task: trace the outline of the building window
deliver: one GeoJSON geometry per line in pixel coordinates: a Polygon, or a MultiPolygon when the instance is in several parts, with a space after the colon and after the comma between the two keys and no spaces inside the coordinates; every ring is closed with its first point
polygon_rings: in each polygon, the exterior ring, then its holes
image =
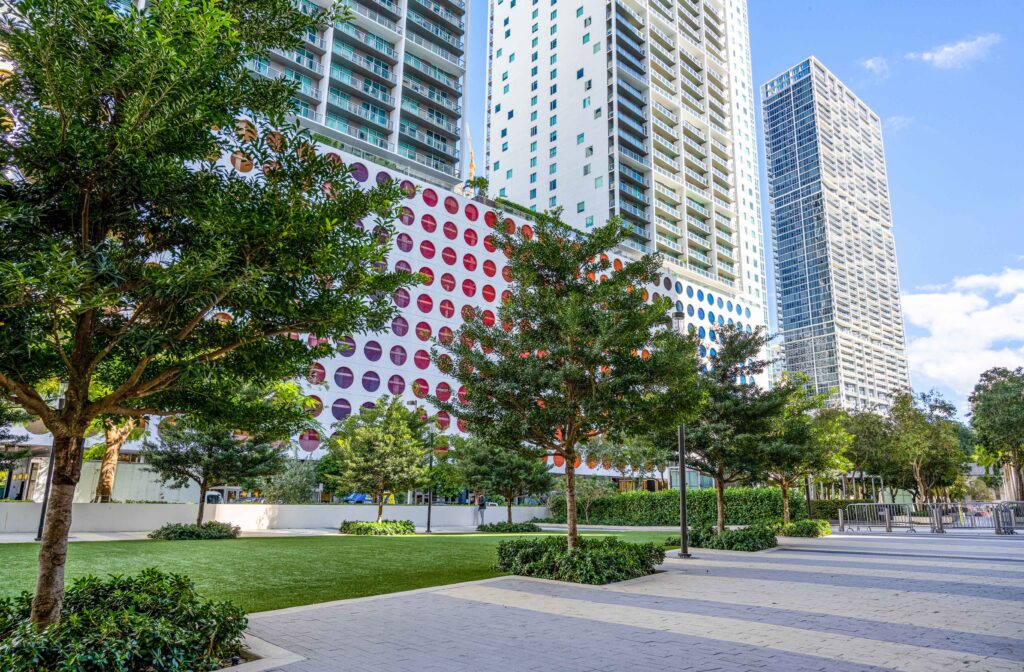
{"type": "Polygon", "coordinates": [[[577,203],[576,209],[577,213],[581,213],[584,211],[585,207],[585,202],[582,201],[577,203]]]}

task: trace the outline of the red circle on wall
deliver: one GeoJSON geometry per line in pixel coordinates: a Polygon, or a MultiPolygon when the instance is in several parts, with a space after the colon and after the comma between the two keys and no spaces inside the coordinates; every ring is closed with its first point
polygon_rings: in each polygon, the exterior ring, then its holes
{"type": "Polygon", "coordinates": [[[414,354],[414,363],[417,368],[422,369],[427,369],[430,365],[430,356],[428,352],[421,349],[414,354]]]}
{"type": "Polygon", "coordinates": [[[464,433],[468,431],[468,425],[463,419],[459,418],[456,423],[459,431],[464,433]]]}
{"type": "Polygon", "coordinates": [[[532,227],[528,224],[524,224],[524,225],[520,227],[520,232],[522,236],[528,240],[532,240],[534,235],[532,227]]]}
{"type": "Polygon", "coordinates": [[[502,293],[502,303],[508,303],[512,301],[513,296],[511,291],[506,289],[502,293]]]}
{"type": "Polygon", "coordinates": [[[445,345],[448,345],[452,343],[454,339],[454,332],[450,327],[446,326],[442,326],[439,330],[438,334],[438,338],[441,343],[445,345]]]}
{"type": "Polygon", "coordinates": [[[487,251],[492,253],[496,251],[496,246],[494,245],[492,237],[488,235],[484,237],[484,246],[487,251]]]}
{"type": "Polygon", "coordinates": [[[511,218],[507,218],[504,223],[505,227],[506,233],[510,235],[514,234],[516,230],[516,224],[511,218]]]}
{"type": "Polygon", "coordinates": [[[475,230],[468,228],[464,231],[464,239],[467,245],[471,246],[475,246],[478,242],[478,235],[475,230]]]}
{"type": "Polygon", "coordinates": [[[432,189],[428,188],[423,191],[422,197],[424,201],[427,205],[431,207],[436,206],[438,202],[438,198],[437,193],[432,189]]]}
{"type": "Polygon", "coordinates": [[[464,321],[468,321],[472,320],[475,316],[475,311],[473,307],[468,305],[464,305],[461,311],[461,315],[464,321]]]}
{"type": "Polygon", "coordinates": [[[447,264],[451,266],[455,264],[457,260],[457,254],[453,248],[449,247],[445,247],[442,251],[442,260],[447,264]]]}
{"type": "Polygon", "coordinates": [[[506,266],[502,268],[502,275],[503,279],[507,282],[512,282],[512,276],[510,268],[506,266]]]}
{"type": "Polygon", "coordinates": [[[454,276],[450,273],[444,273],[441,277],[440,283],[443,289],[447,291],[451,291],[455,288],[456,282],[454,276]]]}
{"type": "Polygon", "coordinates": [[[462,290],[464,294],[468,297],[473,297],[476,293],[476,285],[474,281],[470,279],[465,279],[462,284],[462,290]]]}
{"type": "Polygon", "coordinates": [[[421,312],[426,313],[432,312],[433,304],[433,299],[429,295],[425,294],[420,294],[417,300],[417,306],[421,312]]]}
{"type": "Polygon", "coordinates": [[[493,302],[496,297],[496,291],[494,287],[486,283],[482,288],[482,295],[485,300],[489,302],[493,302]]]}
{"type": "Polygon", "coordinates": [[[423,278],[423,285],[428,286],[432,285],[434,281],[435,277],[433,270],[426,266],[424,266],[419,269],[419,273],[423,278]]]}
{"type": "Polygon", "coordinates": [[[445,382],[442,382],[437,385],[435,392],[438,399],[442,401],[447,401],[451,396],[451,387],[449,383],[445,382]]]}
{"type": "Polygon", "coordinates": [[[562,455],[556,454],[553,457],[554,466],[559,467],[563,467],[565,463],[565,459],[562,455]]]}
{"type": "Polygon", "coordinates": [[[484,310],[481,317],[482,321],[485,326],[492,327],[495,323],[495,317],[494,313],[490,310],[484,310]]]}
{"type": "Polygon", "coordinates": [[[476,257],[472,254],[466,254],[463,258],[463,264],[467,271],[473,272],[477,267],[477,261],[476,257]]]}
{"type": "Polygon", "coordinates": [[[425,341],[429,339],[432,334],[432,330],[429,324],[426,321],[422,321],[417,324],[416,329],[416,335],[420,340],[425,341]]]}
{"type": "Polygon", "coordinates": [[[449,196],[445,198],[445,208],[449,214],[456,214],[459,210],[459,206],[458,201],[454,196],[449,196]]]}
{"type": "Polygon", "coordinates": [[[412,382],[412,389],[415,396],[419,398],[425,398],[429,393],[429,385],[426,380],[419,378],[412,382]]]}
{"type": "Polygon", "coordinates": [[[469,402],[467,389],[463,386],[460,386],[458,393],[458,397],[460,402],[464,404],[468,404],[469,402]]]}
{"type": "Polygon", "coordinates": [[[423,257],[427,259],[432,259],[434,256],[436,251],[434,245],[429,241],[422,241],[420,244],[420,252],[423,257]]]}
{"type": "Polygon", "coordinates": [[[458,236],[458,229],[454,222],[446,221],[443,227],[443,232],[446,238],[450,240],[455,240],[458,236]]]}
{"type": "Polygon", "coordinates": [[[482,265],[484,273],[489,277],[494,277],[497,272],[497,266],[493,260],[487,259],[482,265]]]}
{"type": "Polygon", "coordinates": [[[437,225],[436,219],[430,214],[425,214],[421,219],[421,225],[424,230],[429,233],[433,233],[436,229],[437,225]]]}
{"type": "MultiPolygon", "coordinates": [[[[454,305],[452,301],[448,299],[443,299],[439,305],[439,309],[443,317],[449,318],[453,316],[455,311],[454,305]]],[[[442,330],[446,328],[447,327],[442,327],[442,330]]]]}
{"type": "Polygon", "coordinates": [[[485,222],[488,226],[493,227],[497,221],[497,214],[493,211],[489,211],[485,213],[485,222]]]}
{"type": "Polygon", "coordinates": [[[450,417],[448,413],[443,411],[439,411],[436,416],[436,423],[439,429],[445,430],[449,427],[451,422],[450,417]]]}
{"type": "Polygon", "coordinates": [[[465,216],[471,221],[477,221],[479,214],[478,208],[473,204],[467,204],[465,208],[465,216]]]}

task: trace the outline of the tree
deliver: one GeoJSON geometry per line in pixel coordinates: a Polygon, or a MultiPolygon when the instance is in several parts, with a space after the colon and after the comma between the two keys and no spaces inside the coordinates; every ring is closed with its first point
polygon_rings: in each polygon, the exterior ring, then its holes
{"type": "Polygon", "coordinates": [[[846,412],[843,422],[844,429],[850,435],[851,440],[845,451],[845,455],[850,463],[850,471],[859,472],[863,475],[867,473],[882,477],[884,483],[888,484],[891,477],[893,486],[898,488],[901,479],[891,467],[892,432],[885,417],[875,412],[865,410],[846,412]]]}
{"type": "Polygon", "coordinates": [[[438,342],[433,353],[439,368],[465,387],[465,394],[448,400],[432,398],[433,405],[464,421],[478,439],[500,446],[526,446],[564,458],[569,548],[576,546],[575,470],[583,460],[586,442],[600,436],[615,436],[642,429],[648,422],[670,422],[679,415],[679,407],[666,390],[684,390],[696,384],[695,343],[670,329],[667,298],[649,303],[643,286],[657,281],[661,263],[657,255],[612,263],[609,255],[625,236],[621,221],[615,220],[582,234],[563,225],[558,211],[535,216],[533,236],[515,234],[512,220],[496,226],[493,243],[508,255],[509,295],[499,308],[496,322],[485,321],[480,313],[470,315],[452,339],[438,342]]]}
{"type": "Polygon", "coordinates": [[[7,180],[0,184],[0,324],[18,326],[0,331],[0,397],[39,418],[53,436],[54,471],[31,619],[40,629],[59,620],[73,493],[80,476],[84,433],[100,415],[134,417],[190,411],[195,388],[207,382],[219,386],[232,377],[263,383],[302,376],[314,360],[336,353],[346,335],[384,327],[394,314],[391,292],[414,281],[411,275],[383,271],[402,192],[391,182],[362,189],[336,155],[317,153],[308,134],[284,122],[296,83],[254,77],[246,64],[271,49],[298,49],[307,31],[340,18],[326,11],[298,12],[289,0],[226,0],[216,3],[155,0],[142,12],[102,0],[18,0],[0,27],[0,43],[14,73],[0,82],[0,103],[15,122],[0,134],[0,163],[7,180]],[[50,404],[34,388],[52,378],[67,383],[64,406],[50,404]],[[312,347],[297,336],[310,333],[312,347]]]}
{"type": "Polygon", "coordinates": [[[917,496],[926,501],[933,498],[935,488],[953,485],[964,468],[967,459],[961,449],[958,423],[953,419],[956,409],[936,392],[923,393],[916,396],[909,391],[896,396],[890,412],[890,418],[893,428],[895,450],[893,456],[904,461],[913,476],[917,496]]]}
{"type": "Polygon", "coordinates": [[[486,197],[489,189],[489,182],[487,178],[479,176],[465,182],[466,191],[472,191],[475,195],[486,197]]]}
{"type": "Polygon", "coordinates": [[[105,416],[101,418],[104,434],[103,452],[93,502],[109,502],[112,496],[118,462],[121,449],[127,441],[140,439],[145,433],[145,424],[141,419],[130,417],[105,416]]]}
{"type": "Polygon", "coordinates": [[[512,524],[512,502],[517,497],[544,493],[553,489],[554,479],[547,464],[541,461],[541,454],[524,447],[501,447],[475,439],[458,441],[452,452],[452,456],[468,487],[474,491],[503,497],[507,507],[507,521],[512,524]]]}
{"type": "Polygon", "coordinates": [[[192,416],[166,419],[160,425],[158,443],[146,442],[142,451],[142,456],[149,469],[158,474],[164,483],[174,488],[184,487],[191,481],[199,487],[199,505],[197,515],[197,525],[203,524],[206,495],[211,488],[271,476],[280,472],[285,467],[283,454],[280,445],[241,434],[229,426],[214,423],[192,416]]]}
{"type": "Polygon", "coordinates": [[[831,394],[816,394],[808,385],[807,377],[801,374],[782,380],[776,392],[788,391],[782,415],[776,418],[772,432],[762,447],[761,470],[765,479],[780,488],[782,498],[783,524],[789,523],[791,518],[789,492],[808,476],[842,468],[846,464],[842,454],[853,438],[843,428],[844,414],[836,409],[825,408],[831,394]]]}
{"type": "Polygon", "coordinates": [[[1024,476],[1021,469],[1024,464],[1024,368],[1010,369],[998,367],[984,372],[969,398],[971,406],[971,423],[982,449],[991,463],[1000,464],[1004,474],[1005,492],[1008,499],[1019,500],[1024,499],[1024,476]]]}
{"type": "Polygon", "coordinates": [[[586,456],[588,460],[610,465],[625,479],[642,479],[650,475],[657,475],[659,481],[665,482],[664,474],[669,464],[677,461],[678,457],[677,445],[670,441],[659,441],[657,433],[637,436],[626,436],[614,441],[599,437],[587,443],[586,456]]]}
{"type": "MultiPolygon", "coordinates": [[[[717,528],[720,533],[725,530],[725,511],[724,490],[727,485],[756,473],[760,466],[760,449],[770,436],[778,420],[782,416],[790,392],[787,388],[765,390],[747,381],[764,372],[770,363],[760,358],[768,340],[762,327],[748,333],[734,327],[720,327],[717,332],[719,348],[708,356],[706,371],[699,378],[698,387],[707,400],[697,420],[687,425],[687,464],[712,477],[716,490],[717,528]]],[[[664,441],[670,442],[674,439],[666,436],[664,441]]]]}
{"type": "Polygon", "coordinates": [[[386,493],[410,489],[421,485],[426,476],[427,432],[430,419],[418,412],[407,408],[400,397],[385,395],[378,400],[373,408],[361,408],[358,414],[352,415],[335,425],[337,431],[328,447],[341,471],[331,477],[357,491],[371,493],[378,504],[377,523],[382,521],[386,493]]]}
{"type": "Polygon", "coordinates": [[[318,481],[318,475],[316,463],[307,459],[299,459],[293,450],[292,458],[286,460],[282,469],[278,472],[260,480],[256,486],[262,494],[266,503],[271,504],[308,504],[312,502],[316,493],[318,481]]]}
{"type": "Polygon", "coordinates": [[[615,493],[616,489],[611,481],[604,478],[596,477],[582,477],[577,482],[577,497],[579,505],[582,510],[585,523],[589,524],[589,514],[593,504],[600,499],[610,496],[615,493]]]}

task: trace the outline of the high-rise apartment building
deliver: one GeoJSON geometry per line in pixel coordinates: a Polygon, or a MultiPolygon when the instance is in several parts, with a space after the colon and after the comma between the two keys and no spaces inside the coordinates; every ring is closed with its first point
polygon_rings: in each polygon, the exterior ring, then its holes
{"type": "MultiPolygon", "coordinates": [[[[381,163],[392,163],[433,183],[451,186],[461,181],[460,148],[463,131],[463,97],[465,85],[468,13],[467,0],[346,0],[351,9],[352,21],[322,26],[308,35],[304,47],[291,52],[274,52],[251,63],[252,69],[266,76],[290,78],[298,83],[295,104],[296,115],[313,131],[339,148],[381,163]]],[[[294,0],[299,11],[314,12],[317,6],[331,6],[332,0],[294,0]]]]}
{"type": "Polygon", "coordinates": [[[706,325],[705,306],[693,305],[693,292],[678,297],[694,329],[709,327],[707,348],[714,348],[714,326],[731,322],[737,317],[732,305],[744,304],[743,324],[766,324],[764,258],[746,0],[613,0],[606,2],[553,3],[539,0],[490,0],[488,86],[487,167],[492,193],[540,211],[562,205],[564,221],[583,230],[618,214],[629,231],[627,245],[641,252],[661,252],[667,274],[719,299],[706,325]]]}
{"type": "Polygon", "coordinates": [[[805,372],[819,392],[838,390],[837,402],[847,408],[886,408],[893,395],[910,387],[881,123],[879,117],[813,56],[762,86],[779,323],[784,340],[787,370],[805,372]]]}

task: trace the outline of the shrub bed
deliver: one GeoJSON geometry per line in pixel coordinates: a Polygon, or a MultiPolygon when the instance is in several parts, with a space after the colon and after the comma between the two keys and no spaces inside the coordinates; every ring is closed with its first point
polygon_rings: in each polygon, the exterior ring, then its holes
{"type": "Polygon", "coordinates": [[[86,577],[77,580],[67,589],[60,623],[39,633],[27,620],[31,609],[31,595],[27,592],[16,598],[0,600],[0,668],[6,672],[39,672],[43,670],[59,670],[63,672],[146,672],[209,671],[227,666],[240,649],[247,618],[241,608],[225,603],[202,600],[196,593],[193,583],[185,576],[164,573],[156,569],[145,569],[138,576],[86,577]]]}
{"type": "Polygon", "coordinates": [[[838,521],[838,510],[852,504],[856,504],[873,503],[873,500],[855,499],[857,500],[811,500],[811,515],[816,519],[831,520],[838,521]]]}
{"type": "Polygon", "coordinates": [[[780,527],[779,534],[783,536],[794,537],[819,537],[831,535],[831,526],[828,520],[812,519],[806,520],[794,521],[780,527]]]}
{"type": "Polygon", "coordinates": [[[560,535],[540,538],[510,539],[499,543],[497,551],[497,569],[517,575],[559,580],[584,584],[600,585],[644,576],[653,572],[655,566],[664,561],[665,553],[661,547],[651,543],[637,544],[626,542],[614,537],[581,537],[576,548],[568,550],[566,537],[560,535]]]}
{"type": "Polygon", "coordinates": [[[226,523],[209,521],[201,525],[169,523],[148,534],[149,539],[168,540],[201,540],[238,538],[241,528],[226,523]]]}
{"type": "Polygon", "coordinates": [[[385,520],[381,522],[343,521],[338,531],[343,534],[375,536],[387,536],[410,535],[415,534],[415,524],[409,520],[385,520]]]}
{"type": "Polygon", "coordinates": [[[476,529],[481,532],[496,533],[535,533],[544,531],[537,525],[530,522],[515,523],[501,522],[479,525],[476,529]]]}
{"type": "MultiPolygon", "coordinates": [[[[705,526],[692,529],[688,537],[690,547],[722,550],[753,552],[775,547],[777,543],[775,533],[771,527],[763,525],[757,525],[735,530],[727,530],[718,534],[713,527],[705,526]]],[[[680,537],[671,537],[666,539],[665,546],[680,547],[680,537]]]]}
{"type": "MultiPolygon", "coordinates": [[[[679,522],[679,491],[675,489],[657,492],[635,491],[622,493],[599,499],[592,503],[589,515],[589,524],[644,526],[677,526],[679,522]]],[[[768,525],[782,519],[782,498],[779,488],[735,488],[725,489],[726,525],[768,525]]],[[[713,489],[687,490],[688,521],[693,528],[714,525],[716,520],[716,494],[713,489]]],[[[806,504],[800,493],[791,490],[790,497],[791,515],[794,520],[806,518],[806,504]]],[[[550,512],[557,522],[565,523],[565,497],[552,497],[549,501],[550,512]]],[[[580,523],[584,521],[581,506],[578,515],[580,523]]]]}

